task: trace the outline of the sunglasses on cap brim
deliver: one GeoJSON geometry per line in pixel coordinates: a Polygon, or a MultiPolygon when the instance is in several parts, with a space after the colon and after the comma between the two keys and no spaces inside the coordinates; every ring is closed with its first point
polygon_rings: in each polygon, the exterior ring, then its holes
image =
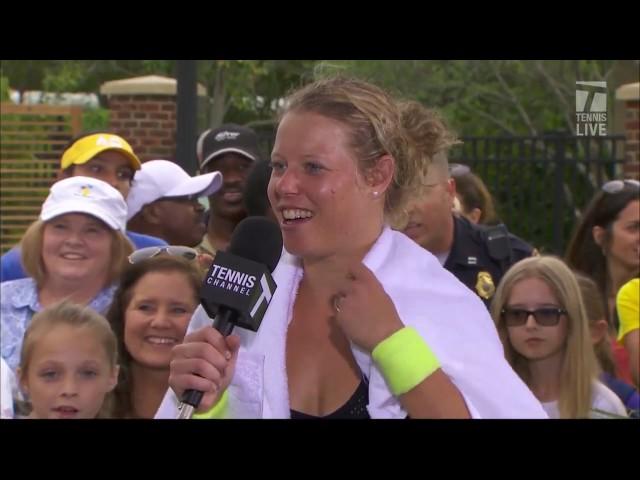
{"type": "Polygon", "coordinates": [[[152,258],[164,253],[173,256],[184,258],[188,260],[195,260],[198,256],[198,251],[192,248],[185,246],[175,246],[172,245],[168,246],[153,246],[140,249],[135,251],[130,255],[128,257],[129,263],[134,264],[147,259],[152,258]]]}
{"type": "Polygon", "coordinates": [[[456,163],[452,163],[449,168],[449,172],[451,177],[459,177],[467,174],[471,172],[471,170],[469,166],[461,164],[456,163]]]}
{"type": "Polygon", "coordinates": [[[609,194],[615,194],[620,192],[624,189],[626,185],[634,187],[640,191],[640,181],[632,179],[625,179],[623,180],[612,180],[602,185],[601,190],[609,194]]]}

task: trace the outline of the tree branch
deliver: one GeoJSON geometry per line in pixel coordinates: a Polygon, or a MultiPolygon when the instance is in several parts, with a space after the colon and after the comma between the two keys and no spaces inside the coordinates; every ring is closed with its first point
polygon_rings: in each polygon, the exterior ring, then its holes
{"type": "Polygon", "coordinates": [[[530,131],[533,136],[537,135],[537,131],[527,113],[522,105],[504,79],[496,66],[492,64],[494,74],[498,81],[501,85],[506,91],[511,101],[514,105],[520,114],[523,120],[528,127],[530,131]]]}
{"type": "Polygon", "coordinates": [[[226,88],[224,70],[219,64],[215,72],[213,94],[213,100],[210,111],[210,118],[209,120],[210,128],[215,128],[219,126],[223,123],[224,116],[227,110],[226,88]]]}
{"type": "Polygon", "coordinates": [[[570,106],[565,97],[560,90],[557,83],[546,70],[543,65],[541,61],[535,61],[535,69],[539,72],[549,85],[556,96],[562,104],[564,108],[564,117],[567,125],[570,131],[575,135],[575,129],[572,115],[571,114],[572,110],[570,106]]]}
{"type": "Polygon", "coordinates": [[[512,135],[516,135],[519,133],[505,123],[493,116],[487,113],[482,110],[472,106],[467,103],[460,103],[460,106],[492,122],[497,125],[501,128],[506,132],[512,135]]]}

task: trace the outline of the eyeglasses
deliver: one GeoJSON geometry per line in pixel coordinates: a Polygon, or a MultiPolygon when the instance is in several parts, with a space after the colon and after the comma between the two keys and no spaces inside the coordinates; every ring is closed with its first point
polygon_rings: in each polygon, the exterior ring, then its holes
{"type": "Polygon", "coordinates": [[[545,307],[534,310],[529,310],[517,308],[507,308],[502,309],[501,315],[507,326],[520,326],[525,324],[531,314],[534,318],[537,324],[541,326],[554,326],[558,324],[561,316],[567,314],[567,310],[555,307],[545,307]]]}
{"type": "Polygon", "coordinates": [[[609,194],[614,194],[618,193],[624,189],[625,185],[630,185],[636,188],[636,189],[640,189],[640,181],[632,179],[626,179],[622,180],[612,180],[602,185],[601,189],[605,192],[609,194]]]}
{"type": "Polygon", "coordinates": [[[172,246],[153,246],[140,249],[133,252],[128,258],[129,262],[132,264],[160,255],[162,253],[167,253],[168,255],[181,257],[189,260],[193,260],[197,258],[198,252],[193,248],[185,246],[172,246]]]}

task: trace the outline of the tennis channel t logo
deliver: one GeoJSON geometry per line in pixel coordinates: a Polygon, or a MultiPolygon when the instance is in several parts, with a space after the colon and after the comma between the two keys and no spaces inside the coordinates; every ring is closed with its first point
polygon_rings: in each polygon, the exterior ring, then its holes
{"type": "Polygon", "coordinates": [[[576,81],[576,136],[607,136],[607,83],[604,81],[576,81]]]}

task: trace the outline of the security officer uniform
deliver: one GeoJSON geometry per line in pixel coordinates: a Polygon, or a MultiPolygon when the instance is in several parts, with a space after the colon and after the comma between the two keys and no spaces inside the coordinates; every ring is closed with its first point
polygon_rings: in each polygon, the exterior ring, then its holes
{"type": "Polygon", "coordinates": [[[474,224],[464,217],[454,215],[454,236],[452,248],[446,261],[444,267],[452,273],[463,283],[481,297],[488,309],[497,286],[505,272],[516,262],[533,254],[535,249],[518,237],[508,232],[503,224],[489,227],[474,224]]]}

